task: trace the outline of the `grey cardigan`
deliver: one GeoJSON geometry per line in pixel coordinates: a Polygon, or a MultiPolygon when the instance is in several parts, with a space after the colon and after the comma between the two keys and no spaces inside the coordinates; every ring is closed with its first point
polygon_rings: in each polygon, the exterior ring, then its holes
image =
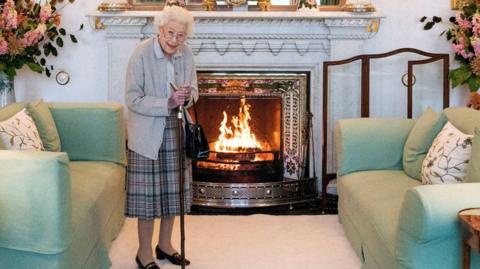
{"type": "MultiPolygon", "coordinates": [[[[129,61],[126,79],[126,105],[128,109],[127,122],[127,126],[128,148],[148,158],[158,160],[158,152],[162,143],[164,130],[166,122],[166,118],[170,113],[168,106],[168,100],[171,96],[172,90],[166,87],[167,73],[167,59],[160,47],[157,36],[148,39],[140,43],[131,57],[129,61]]],[[[178,86],[189,84],[193,86],[192,95],[194,100],[198,100],[197,77],[193,56],[189,47],[185,45],[174,55],[174,62],[175,82],[178,86]]],[[[187,107],[193,104],[191,100],[187,107]]],[[[191,121],[187,112],[188,121],[191,121]]]]}

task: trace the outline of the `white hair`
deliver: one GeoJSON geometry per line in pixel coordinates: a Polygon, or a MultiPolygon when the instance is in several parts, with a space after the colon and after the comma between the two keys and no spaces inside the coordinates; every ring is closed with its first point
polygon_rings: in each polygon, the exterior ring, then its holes
{"type": "Polygon", "coordinates": [[[161,13],[154,18],[154,25],[159,32],[160,27],[163,27],[171,21],[175,21],[180,23],[185,24],[187,30],[186,31],[187,36],[189,36],[193,33],[194,23],[194,19],[192,14],[187,10],[178,6],[172,6],[168,7],[166,6],[161,13]]]}

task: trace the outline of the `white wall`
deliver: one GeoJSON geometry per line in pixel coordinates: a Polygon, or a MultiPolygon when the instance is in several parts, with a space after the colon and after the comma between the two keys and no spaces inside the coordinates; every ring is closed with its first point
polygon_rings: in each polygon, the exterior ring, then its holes
{"type": "MultiPolygon", "coordinates": [[[[85,26],[84,30],[76,33],[79,43],[75,44],[67,41],[65,47],[59,50],[59,58],[50,57],[49,62],[54,65],[55,69],[51,78],[31,72],[28,68],[22,69],[15,80],[15,87],[18,101],[30,101],[35,99],[42,98],[46,101],[89,102],[102,102],[107,101],[107,45],[103,31],[94,30],[91,26],[92,22],[85,16],[88,12],[95,10],[101,0],[78,0],[63,9],[63,20],[62,24],[69,32],[77,29],[82,22],[85,26]],[[57,84],[54,77],[61,68],[70,73],[71,79],[67,85],[63,86],[57,84]]],[[[382,12],[386,17],[381,23],[379,32],[372,39],[365,41],[365,53],[379,53],[402,47],[412,47],[432,52],[445,53],[451,53],[450,44],[443,37],[439,37],[442,27],[429,31],[424,31],[418,19],[424,15],[428,16],[439,15],[445,19],[454,14],[450,9],[450,0],[425,1],[407,0],[372,0],[378,11],[382,12]]],[[[451,105],[465,105],[468,91],[463,88],[451,92],[452,97],[451,105]]],[[[451,66],[455,64],[451,58],[451,66]]]]}
{"type": "Polygon", "coordinates": [[[107,91],[107,46],[104,36],[104,32],[95,30],[90,26],[90,22],[86,15],[88,12],[96,9],[101,0],[78,0],[71,4],[67,5],[62,11],[62,26],[69,32],[73,32],[77,30],[83,22],[85,28],[75,34],[79,42],[75,44],[71,42],[69,37],[64,39],[65,46],[59,49],[58,57],[49,57],[47,61],[55,67],[50,78],[30,71],[28,67],[24,67],[18,74],[15,79],[15,86],[17,101],[30,101],[36,99],[42,98],[46,101],[87,102],[101,102],[106,101],[107,91]],[[63,69],[70,73],[70,82],[63,86],[56,83],[55,76],[60,69],[63,69]]]}
{"type": "MultiPolygon", "coordinates": [[[[451,43],[447,41],[444,35],[440,36],[441,31],[448,29],[448,18],[455,15],[455,11],[451,10],[450,4],[450,0],[421,1],[415,0],[372,0],[378,11],[382,12],[386,17],[381,23],[379,31],[376,36],[370,39],[365,42],[365,53],[379,53],[388,51],[402,47],[410,47],[419,49],[430,52],[441,53],[450,53],[450,67],[451,69],[457,65],[453,58],[451,43]],[[427,31],[423,30],[423,24],[419,22],[421,16],[426,16],[430,18],[435,15],[442,17],[444,23],[437,25],[431,30],[427,31]]],[[[462,86],[451,91],[451,106],[457,105],[462,106],[467,102],[468,94],[468,89],[462,86]]]]}

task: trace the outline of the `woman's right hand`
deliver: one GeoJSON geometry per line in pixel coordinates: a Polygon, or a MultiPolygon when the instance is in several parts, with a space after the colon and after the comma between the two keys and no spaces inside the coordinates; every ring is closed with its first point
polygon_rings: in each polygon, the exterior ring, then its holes
{"type": "Polygon", "coordinates": [[[184,104],[185,101],[189,100],[190,96],[190,91],[182,88],[181,88],[178,90],[173,92],[171,96],[168,101],[168,105],[169,109],[172,109],[184,104]]]}

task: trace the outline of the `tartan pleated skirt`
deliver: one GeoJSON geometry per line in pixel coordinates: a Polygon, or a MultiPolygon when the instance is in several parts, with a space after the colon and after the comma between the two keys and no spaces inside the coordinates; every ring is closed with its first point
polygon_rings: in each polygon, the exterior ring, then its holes
{"type": "MultiPolygon", "coordinates": [[[[179,175],[177,133],[176,134],[177,120],[174,112],[171,115],[166,118],[166,124],[162,144],[159,150],[159,156],[158,160],[153,160],[145,157],[129,149],[127,154],[128,160],[126,186],[126,193],[125,216],[147,220],[169,216],[176,216],[180,215],[180,202],[178,177],[179,175]]],[[[189,213],[192,199],[190,190],[191,180],[191,161],[185,157],[185,182],[184,186],[185,194],[185,213],[189,213]]]]}

